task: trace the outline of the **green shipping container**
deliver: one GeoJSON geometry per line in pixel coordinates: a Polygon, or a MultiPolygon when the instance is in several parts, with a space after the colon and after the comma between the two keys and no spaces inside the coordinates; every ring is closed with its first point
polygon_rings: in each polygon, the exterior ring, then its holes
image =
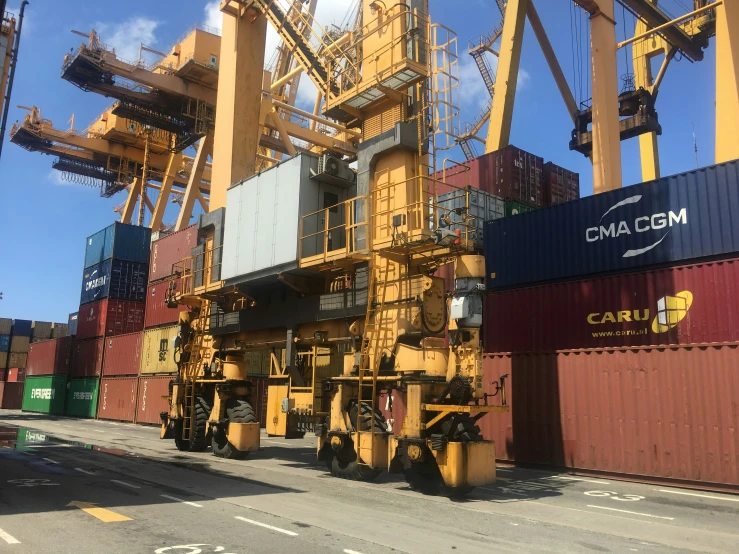
{"type": "Polygon", "coordinates": [[[90,378],[72,379],[69,383],[67,394],[66,409],[65,414],[71,416],[94,418],[97,410],[98,395],[99,389],[99,377],[90,378]]]}
{"type": "Polygon", "coordinates": [[[66,396],[67,375],[48,375],[50,376],[26,377],[22,407],[22,411],[33,412],[37,412],[58,415],[63,415],[66,396]]]}
{"type": "Polygon", "coordinates": [[[532,207],[518,202],[512,201],[505,201],[505,216],[518,215],[516,214],[532,211],[536,209],[532,207]]]}

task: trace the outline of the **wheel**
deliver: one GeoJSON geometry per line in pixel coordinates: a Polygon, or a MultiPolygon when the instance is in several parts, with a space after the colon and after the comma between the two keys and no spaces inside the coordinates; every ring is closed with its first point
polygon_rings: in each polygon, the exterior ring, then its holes
{"type": "MultiPolygon", "coordinates": [[[[247,401],[240,399],[232,398],[227,401],[226,410],[226,415],[229,422],[236,423],[257,423],[252,407],[247,401]]],[[[217,457],[229,459],[241,459],[247,456],[248,452],[238,450],[228,441],[224,432],[213,434],[212,441],[213,452],[217,457]]]]}
{"type": "MultiPolygon", "coordinates": [[[[373,424],[376,432],[387,432],[387,427],[386,420],[379,409],[374,409],[374,416],[371,421],[368,415],[372,414],[372,410],[371,406],[363,402],[362,405],[362,414],[360,431],[370,431],[373,424]]],[[[358,409],[357,404],[352,404],[349,411],[350,420],[355,431],[357,429],[358,409]]]]}
{"type": "MultiPolygon", "coordinates": [[[[348,437],[341,450],[326,459],[327,467],[333,476],[345,479],[359,481],[370,481],[378,477],[383,470],[377,470],[358,463],[353,441],[348,437]]],[[[379,410],[374,410],[374,418],[362,417],[360,425],[362,431],[369,432],[374,425],[375,432],[386,433],[386,421],[379,410]]],[[[354,430],[356,430],[359,410],[357,404],[353,404],[349,410],[350,420],[354,430]]],[[[362,416],[368,416],[372,414],[372,407],[366,403],[362,403],[362,416]]],[[[330,417],[324,425],[329,426],[330,417]]]]}
{"type": "Polygon", "coordinates": [[[207,422],[210,416],[211,410],[211,405],[202,397],[195,398],[195,409],[194,420],[189,443],[189,450],[193,452],[202,452],[207,449],[208,443],[207,422]]]}
{"type": "Polygon", "coordinates": [[[174,438],[175,444],[178,450],[185,452],[189,451],[190,447],[190,443],[182,438],[183,424],[182,420],[177,420],[173,422],[174,426],[174,438]]]}

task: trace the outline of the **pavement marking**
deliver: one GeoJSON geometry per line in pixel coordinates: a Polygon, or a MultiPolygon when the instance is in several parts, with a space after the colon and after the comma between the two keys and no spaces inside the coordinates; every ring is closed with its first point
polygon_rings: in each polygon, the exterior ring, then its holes
{"type": "Polygon", "coordinates": [[[676,518],[655,515],[651,514],[630,511],[613,508],[594,505],[586,505],[590,508],[594,508],[625,513],[629,514],[655,518],[669,520],[673,520],[676,518]]]}
{"type": "Polygon", "coordinates": [[[79,508],[88,514],[106,523],[113,522],[131,521],[133,519],[107,509],[97,507],[96,504],[92,503],[78,501],[74,501],[66,505],[79,508]]]}
{"type": "Polygon", "coordinates": [[[342,551],[346,554],[362,554],[361,552],[349,549],[345,549],[342,551]]]}
{"type": "Polygon", "coordinates": [[[739,502],[739,498],[717,497],[719,496],[708,495],[678,491],[669,490],[663,489],[653,489],[661,492],[675,494],[690,496],[698,497],[716,500],[739,502]]]}
{"type": "Polygon", "coordinates": [[[60,462],[47,458],[41,458],[44,460],[50,463],[55,464],[59,464],[60,462]]]}
{"type": "Polygon", "coordinates": [[[202,508],[203,506],[194,502],[188,501],[172,496],[164,494],[162,494],[159,496],[166,498],[179,502],[195,507],[202,508]]]}
{"type": "Polygon", "coordinates": [[[556,479],[585,482],[599,484],[603,484],[607,485],[611,483],[603,480],[597,480],[582,478],[573,477],[565,476],[552,476],[548,477],[544,477],[540,479],[556,479]]]}
{"type": "Polygon", "coordinates": [[[268,442],[276,444],[286,445],[288,446],[292,446],[294,445],[288,442],[265,439],[261,439],[261,442],[268,442]]]}
{"type": "Polygon", "coordinates": [[[4,530],[0,529],[0,538],[1,538],[8,544],[20,544],[20,541],[19,541],[15,538],[6,532],[4,530]]]}
{"type": "Polygon", "coordinates": [[[81,468],[73,468],[77,471],[90,475],[96,475],[95,473],[85,470],[81,468]]]}
{"type": "Polygon", "coordinates": [[[112,482],[125,486],[136,489],[140,489],[141,487],[140,486],[129,483],[123,481],[112,479],[111,478],[111,482],[112,482]]]}
{"type": "Polygon", "coordinates": [[[291,536],[298,536],[298,533],[297,533],[277,527],[266,524],[249,519],[239,516],[235,516],[235,520],[236,519],[258,526],[265,528],[285,534],[291,536]]]}
{"type": "Polygon", "coordinates": [[[314,452],[309,452],[311,453],[302,453],[299,455],[304,456],[314,456],[318,455],[314,452]]]}

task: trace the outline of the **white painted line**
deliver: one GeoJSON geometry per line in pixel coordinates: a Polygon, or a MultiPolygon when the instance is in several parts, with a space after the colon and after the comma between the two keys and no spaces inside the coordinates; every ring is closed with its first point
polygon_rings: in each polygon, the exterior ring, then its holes
{"type": "Polygon", "coordinates": [[[106,431],[101,429],[93,429],[94,432],[103,433],[107,432],[106,431]]]}
{"type": "Polygon", "coordinates": [[[646,513],[636,512],[601,506],[593,505],[588,505],[589,508],[593,508],[606,510],[613,511],[630,514],[661,519],[670,520],[674,520],[674,518],[649,514],[646,513]]]}
{"type": "Polygon", "coordinates": [[[739,498],[720,497],[716,496],[685,492],[681,491],[677,491],[662,489],[654,489],[660,492],[690,496],[698,497],[716,500],[739,502],[739,498]]]}
{"type": "Polygon", "coordinates": [[[8,544],[20,544],[20,541],[19,541],[12,536],[6,532],[4,530],[0,529],[0,538],[2,538],[8,544]]]}
{"type": "Polygon", "coordinates": [[[186,501],[182,499],[168,495],[164,494],[163,494],[159,496],[166,498],[179,502],[195,507],[202,508],[203,506],[194,502],[186,501]]]}
{"type": "Polygon", "coordinates": [[[291,536],[298,536],[298,533],[297,533],[277,527],[266,524],[249,519],[239,516],[235,516],[235,520],[236,519],[258,526],[265,528],[285,534],[291,536]]]}
{"type": "Polygon", "coordinates": [[[344,549],[343,552],[346,554],[362,554],[361,552],[353,550],[348,549],[344,549]]]}
{"type": "Polygon", "coordinates": [[[301,453],[301,456],[316,456],[318,455],[314,452],[309,452],[311,453],[301,453]]]}
{"type": "Polygon", "coordinates": [[[125,486],[136,489],[140,489],[141,487],[140,486],[129,483],[123,481],[112,479],[111,478],[111,482],[112,482],[125,486]]]}
{"type": "Polygon", "coordinates": [[[585,482],[597,484],[602,484],[607,485],[611,483],[603,480],[596,480],[590,479],[580,478],[565,476],[552,476],[550,477],[545,477],[541,479],[555,479],[575,481],[585,482]]]}
{"type": "Polygon", "coordinates": [[[59,464],[60,462],[47,458],[41,458],[44,460],[50,463],[55,464],[59,464]]]}
{"type": "Polygon", "coordinates": [[[509,469],[500,468],[496,468],[496,471],[499,472],[513,472],[513,470],[509,469]]]}
{"type": "Polygon", "coordinates": [[[288,442],[280,441],[279,441],[268,439],[261,439],[261,442],[266,442],[283,445],[292,446],[294,445],[288,442]]]}
{"type": "Polygon", "coordinates": [[[97,475],[93,472],[90,472],[81,468],[75,468],[75,470],[89,475],[97,475]]]}

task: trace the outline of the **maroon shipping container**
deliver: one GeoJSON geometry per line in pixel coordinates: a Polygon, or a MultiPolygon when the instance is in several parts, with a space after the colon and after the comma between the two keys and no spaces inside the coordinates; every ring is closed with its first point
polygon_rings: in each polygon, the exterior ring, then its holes
{"type": "MultiPolygon", "coordinates": [[[[500,197],[536,207],[546,206],[544,187],[543,159],[513,146],[509,146],[500,150],[479,157],[462,165],[448,166],[445,176],[445,182],[459,188],[471,186],[500,197]]],[[[453,189],[437,184],[437,194],[443,194],[453,189]]],[[[444,176],[444,171],[436,173],[435,178],[441,181],[444,176]]]]}
{"type": "Polygon", "coordinates": [[[104,354],[102,368],[102,376],[111,376],[138,375],[140,369],[143,332],[137,332],[104,339],[104,354]]]}
{"type": "Polygon", "coordinates": [[[7,409],[20,410],[22,406],[24,383],[20,382],[0,382],[0,408],[7,409]]]}
{"type": "Polygon", "coordinates": [[[7,370],[7,382],[25,382],[26,369],[22,368],[11,368],[7,370]]]}
{"type": "MultiPolygon", "coordinates": [[[[185,311],[189,311],[189,307],[185,306],[180,306],[176,308],[169,308],[166,304],[167,292],[169,288],[171,281],[164,281],[149,286],[147,295],[145,316],[144,323],[145,328],[149,328],[176,324],[179,320],[179,313],[185,311]]],[[[180,291],[181,281],[176,281],[175,286],[176,293],[180,291]]]]}
{"type": "Polygon", "coordinates": [[[406,393],[397,389],[381,390],[378,399],[378,406],[386,420],[387,426],[387,430],[395,435],[399,435],[407,412],[406,403],[406,393]]]}
{"type": "Polygon", "coordinates": [[[190,256],[192,247],[197,246],[198,238],[197,224],[175,233],[171,234],[153,242],[151,246],[149,277],[149,282],[152,283],[162,279],[166,279],[173,275],[172,271],[173,265],[190,256]]]}
{"type": "Polygon", "coordinates": [[[739,341],[739,259],[649,271],[490,293],[485,298],[485,352],[536,352],[557,350],[650,345],[682,345],[739,341]]]}
{"type": "Polygon", "coordinates": [[[70,358],[74,343],[74,337],[71,336],[32,343],[29,347],[26,369],[27,376],[37,376],[57,374],[68,374],[70,366],[70,358]]]}
{"type": "Polygon", "coordinates": [[[493,393],[491,383],[504,374],[511,375],[506,384],[510,413],[486,415],[478,422],[485,438],[495,440],[498,459],[566,468],[611,472],[623,475],[671,479],[708,485],[739,485],[739,459],[736,432],[736,392],[739,388],[739,345],[732,346],[644,348],[535,354],[495,355],[484,359],[486,392],[493,393]]]}
{"type": "Polygon", "coordinates": [[[83,339],[107,336],[115,336],[123,334],[137,332],[143,330],[145,303],[123,300],[106,299],[80,306],[78,320],[77,339],[83,339]]]}
{"type": "Polygon", "coordinates": [[[104,351],[104,339],[101,338],[97,339],[77,340],[74,346],[71,358],[70,369],[70,375],[73,377],[91,377],[100,375],[102,370],[104,351]]]}
{"type": "Polygon", "coordinates": [[[131,422],[135,419],[136,393],[138,378],[134,377],[123,378],[119,377],[105,378],[101,378],[97,414],[97,419],[104,419],[131,422]]]}
{"type": "Polygon", "coordinates": [[[157,424],[161,424],[160,412],[169,412],[170,407],[168,401],[170,381],[177,377],[173,375],[139,377],[136,406],[136,423],[157,424]]]}
{"type": "Polygon", "coordinates": [[[553,205],[569,201],[580,199],[579,174],[568,170],[557,165],[551,162],[547,162],[544,166],[544,181],[545,201],[547,206],[553,205]]]}

